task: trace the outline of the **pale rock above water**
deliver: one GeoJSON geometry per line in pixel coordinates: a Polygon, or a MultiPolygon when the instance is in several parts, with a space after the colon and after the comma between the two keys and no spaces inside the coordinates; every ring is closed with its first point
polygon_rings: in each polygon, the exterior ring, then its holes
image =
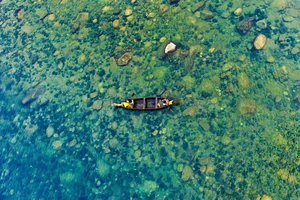
{"type": "Polygon", "coordinates": [[[165,48],[165,52],[164,50],[165,54],[166,54],[170,53],[176,50],[176,45],[174,43],[171,42],[168,44],[167,45],[165,48]]]}

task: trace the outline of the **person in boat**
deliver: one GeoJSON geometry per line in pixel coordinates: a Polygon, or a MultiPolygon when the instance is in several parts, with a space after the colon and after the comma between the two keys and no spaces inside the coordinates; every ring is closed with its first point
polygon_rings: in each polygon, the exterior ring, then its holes
{"type": "Polygon", "coordinates": [[[163,99],[162,102],[163,107],[164,106],[168,106],[169,104],[169,100],[167,99],[163,99]]]}
{"type": "Polygon", "coordinates": [[[134,103],[134,101],[132,97],[131,97],[125,101],[118,104],[119,103],[113,103],[112,106],[119,107],[128,108],[132,108],[134,103]]]}
{"type": "Polygon", "coordinates": [[[171,106],[175,104],[179,104],[179,101],[175,100],[168,100],[168,106],[171,106]]]}
{"type": "Polygon", "coordinates": [[[132,97],[131,96],[128,100],[127,98],[127,101],[132,107],[134,103],[134,101],[132,97]]]}

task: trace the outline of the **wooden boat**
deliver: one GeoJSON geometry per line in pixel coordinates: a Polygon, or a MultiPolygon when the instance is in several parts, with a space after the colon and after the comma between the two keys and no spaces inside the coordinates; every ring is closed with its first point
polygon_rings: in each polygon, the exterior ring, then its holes
{"type": "Polygon", "coordinates": [[[173,105],[179,104],[179,101],[177,100],[170,100],[166,98],[160,97],[148,97],[146,98],[131,98],[123,102],[119,103],[113,103],[112,106],[126,108],[124,109],[137,110],[143,111],[158,110],[163,109],[169,107],[170,107],[173,105]]]}

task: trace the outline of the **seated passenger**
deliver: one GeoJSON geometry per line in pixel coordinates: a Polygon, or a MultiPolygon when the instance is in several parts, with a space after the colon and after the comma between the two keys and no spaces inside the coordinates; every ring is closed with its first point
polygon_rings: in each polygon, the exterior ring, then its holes
{"type": "Polygon", "coordinates": [[[169,102],[169,100],[167,99],[163,99],[162,102],[163,106],[168,106],[169,102]]]}

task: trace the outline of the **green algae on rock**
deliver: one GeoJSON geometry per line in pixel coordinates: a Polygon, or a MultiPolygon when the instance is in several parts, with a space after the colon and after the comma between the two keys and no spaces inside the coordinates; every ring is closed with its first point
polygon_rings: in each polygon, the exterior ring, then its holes
{"type": "Polygon", "coordinates": [[[251,99],[241,99],[239,102],[238,106],[238,110],[240,114],[244,115],[253,114],[256,112],[256,104],[255,100],[251,99]]]}
{"type": "Polygon", "coordinates": [[[186,165],[185,165],[182,170],[181,180],[183,181],[187,181],[192,178],[193,174],[193,170],[190,166],[186,165]]]}

